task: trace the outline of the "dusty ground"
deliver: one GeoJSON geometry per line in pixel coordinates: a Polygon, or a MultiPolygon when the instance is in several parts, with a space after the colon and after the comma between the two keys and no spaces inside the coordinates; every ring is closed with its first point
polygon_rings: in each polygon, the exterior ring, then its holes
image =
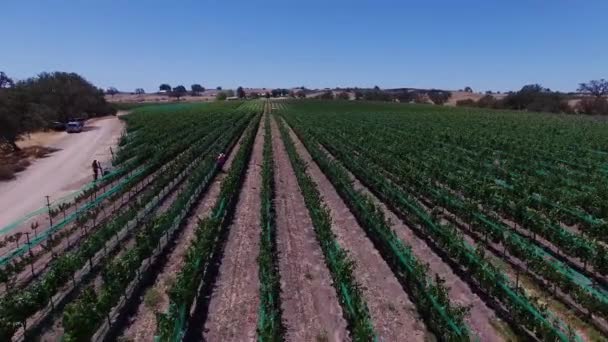
{"type": "Polygon", "coordinates": [[[263,162],[264,126],[264,119],[262,119],[255,140],[245,179],[240,194],[221,264],[216,284],[210,299],[208,317],[204,327],[204,341],[256,341],[257,315],[259,307],[259,283],[257,258],[259,253],[260,223],[260,214],[261,166],[263,162]]]}
{"type": "MultiPolygon", "coordinates": [[[[92,180],[91,162],[95,159],[100,160],[103,165],[108,165],[111,158],[109,147],[115,146],[123,130],[123,122],[114,116],[90,120],[87,124],[87,129],[80,134],[69,134],[64,132],[34,137],[42,142],[47,142],[49,147],[59,149],[47,157],[33,161],[31,166],[24,171],[18,174],[15,180],[0,183],[0,227],[7,225],[20,217],[45,205],[45,196],[50,195],[51,199],[58,198],[78,189],[88,182],[92,180]]],[[[25,140],[22,144],[36,143],[25,140]]]]}
{"type": "Polygon", "coordinates": [[[358,223],[329,180],[314,162],[306,149],[292,131],[291,136],[300,155],[309,165],[308,171],[317,184],[324,200],[331,212],[332,227],[340,245],[347,250],[356,263],[355,274],[356,279],[362,286],[363,294],[368,305],[376,333],[381,341],[426,341],[431,339],[430,335],[417,311],[416,307],[411,301],[390,269],[358,223]]]}
{"type": "Polygon", "coordinates": [[[275,163],[275,181],[277,189],[277,196],[275,200],[277,232],[277,245],[279,256],[279,269],[281,277],[281,301],[284,323],[286,327],[286,339],[290,341],[348,341],[349,337],[346,330],[346,324],[335,292],[331,284],[331,277],[325,265],[322,252],[317,242],[309,216],[293,170],[281,139],[277,123],[272,119],[272,138],[275,163]]]}

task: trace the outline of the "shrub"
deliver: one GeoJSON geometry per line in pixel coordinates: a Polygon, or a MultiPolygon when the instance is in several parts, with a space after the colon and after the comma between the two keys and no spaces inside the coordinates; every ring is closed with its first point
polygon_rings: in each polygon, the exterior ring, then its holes
{"type": "Polygon", "coordinates": [[[451,95],[451,93],[449,92],[440,91],[434,90],[430,90],[427,95],[434,104],[438,105],[442,105],[446,102],[447,102],[451,95]]]}
{"type": "Polygon", "coordinates": [[[14,167],[14,173],[23,171],[30,165],[31,165],[30,161],[26,159],[21,159],[14,167]]]}
{"type": "Polygon", "coordinates": [[[491,95],[485,95],[477,101],[476,105],[479,107],[486,108],[499,108],[500,104],[498,100],[491,95]]]}
{"type": "Polygon", "coordinates": [[[606,98],[596,97],[592,98],[584,98],[579,102],[577,103],[576,108],[576,112],[592,115],[608,115],[608,101],[606,98]]]}
{"type": "Polygon", "coordinates": [[[227,94],[225,92],[221,91],[219,92],[218,92],[216,96],[216,100],[221,101],[222,101],[226,100],[227,96],[227,94]]]}
{"type": "Polygon", "coordinates": [[[333,92],[329,91],[327,91],[325,92],[319,96],[319,99],[328,100],[332,100],[334,99],[334,95],[333,92]]]}
{"type": "Polygon", "coordinates": [[[342,92],[338,93],[338,94],[336,98],[340,100],[348,100],[350,99],[350,95],[346,92],[342,92]]]}
{"type": "Polygon", "coordinates": [[[15,178],[14,172],[15,174],[15,172],[12,166],[8,165],[0,165],[0,180],[10,180],[14,178],[15,178]]]}
{"type": "Polygon", "coordinates": [[[161,299],[161,295],[158,289],[154,288],[149,288],[146,292],[144,296],[144,302],[145,306],[151,309],[156,309],[160,303],[161,299]]]}
{"type": "Polygon", "coordinates": [[[465,100],[460,100],[456,101],[456,106],[463,106],[470,107],[474,107],[476,106],[476,102],[472,99],[463,99],[465,100]]]}

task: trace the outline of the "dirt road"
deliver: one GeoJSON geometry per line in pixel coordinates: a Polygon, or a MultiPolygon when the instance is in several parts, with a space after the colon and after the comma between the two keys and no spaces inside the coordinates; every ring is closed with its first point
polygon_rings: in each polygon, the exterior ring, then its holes
{"type": "Polygon", "coordinates": [[[45,204],[45,195],[51,196],[51,200],[58,198],[78,189],[92,180],[91,162],[95,159],[101,161],[103,166],[107,167],[111,158],[109,147],[115,147],[123,130],[123,122],[115,116],[89,120],[84,131],[78,134],[70,134],[63,132],[48,146],[59,150],[46,157],[36,160],[24,171],[18,174],[15,180],[0,183],[0,227],[5,226],[24,215],[41,207],[45,204]]]}

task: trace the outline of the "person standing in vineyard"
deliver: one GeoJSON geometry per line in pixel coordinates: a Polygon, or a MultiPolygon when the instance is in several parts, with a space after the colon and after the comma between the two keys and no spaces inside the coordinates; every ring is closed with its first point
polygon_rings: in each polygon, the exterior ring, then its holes
{"type": "Polygon", "coordinates": [[[223,166],[225,163],[226,159],[226,155],[222,152],[218,155],[217,160],[217,165],[218,169],[222,170],[223,166]]]}
{"type": "Polygon", "coordinates": [[[94,160],[92,164],[93,171],[94,177],[94,181],[97,181],[99,172],[100,170],[100,165],[98,161],[96,160],[94,160]]]}

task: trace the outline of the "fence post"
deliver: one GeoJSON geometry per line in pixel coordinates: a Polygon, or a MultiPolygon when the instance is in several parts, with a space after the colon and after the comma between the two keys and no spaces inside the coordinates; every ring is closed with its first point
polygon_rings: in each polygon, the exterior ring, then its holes
{"type": "Polygon", "coordinates": [[[52,220],[51,210],[50,201],[50,196],[47,195],[46,198],[48,212],[49,218],[50,227],[54,226],[53,225],[52,220]]]}

